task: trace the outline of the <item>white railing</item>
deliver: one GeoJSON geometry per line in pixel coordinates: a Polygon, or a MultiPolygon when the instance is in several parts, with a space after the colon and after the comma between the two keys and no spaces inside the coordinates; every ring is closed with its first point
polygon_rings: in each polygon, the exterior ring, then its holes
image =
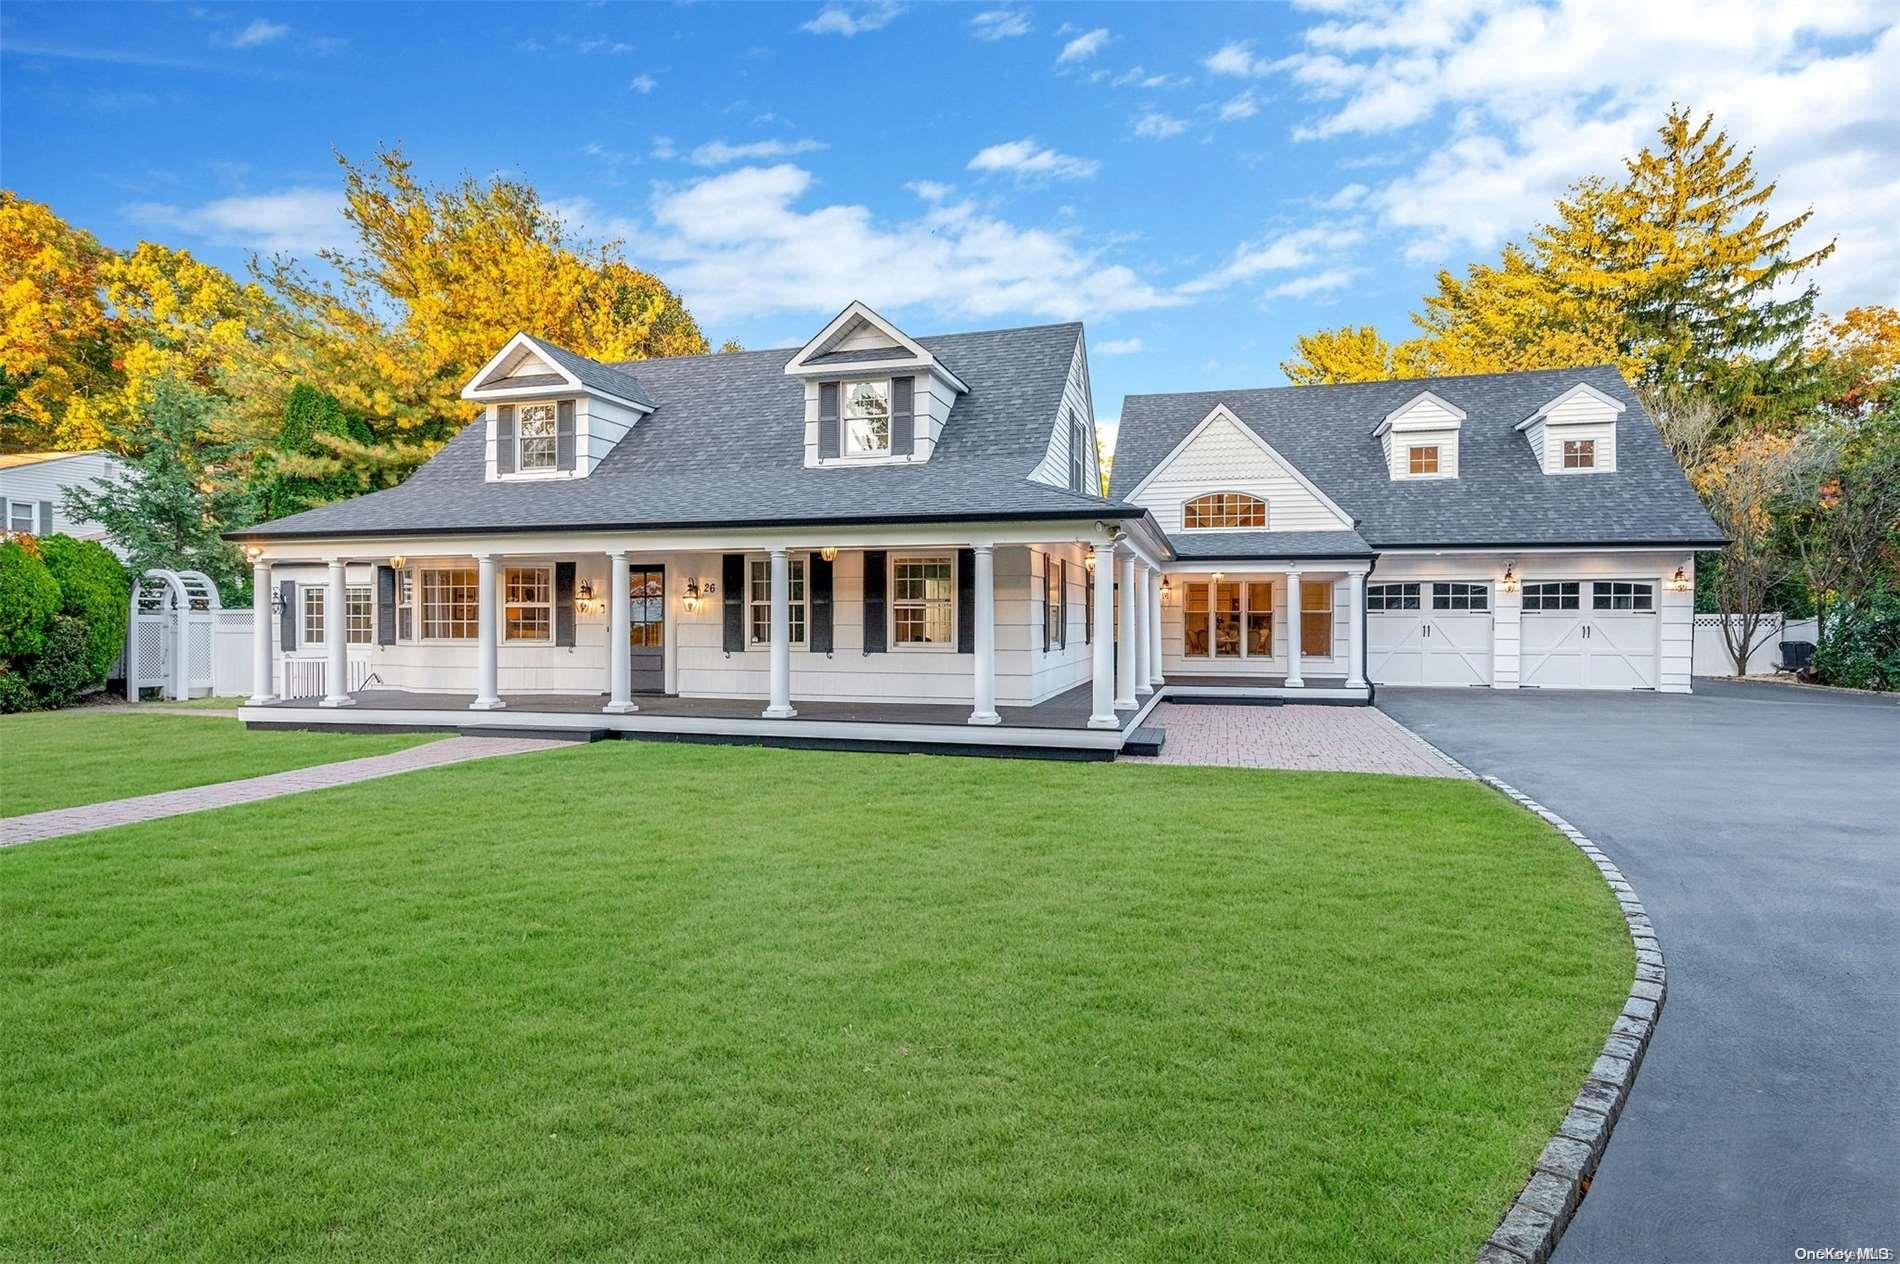
{"type": "MultiPolygon", "coordinates": [[[[283,686],[279,696],[290,698],[320,698],[327,694],[327,659],[289,658],[283,661],[283,686]]],[[[348,693],[363,689],[371,672],[367,658],[351,657],[348,661],[348,693]]]]}

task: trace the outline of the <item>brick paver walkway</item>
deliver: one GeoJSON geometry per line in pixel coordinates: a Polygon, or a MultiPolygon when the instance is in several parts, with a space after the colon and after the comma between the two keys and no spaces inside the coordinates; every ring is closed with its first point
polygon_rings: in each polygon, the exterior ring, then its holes
{"type": "Polygon", "coordinates": [[[1375,773],[1460,778],[1470,775],[1446,762],[1405,728],[1376,708],[1297,705],[1269,707],[1163,703],[1157,707],[1146,722],[1164,727],[1167,738],[1159,757],[1124,757],[1130,762],[1375,773]]]}
{"type": "Polygon", "coordinates": [[[368,780],[414,770],[569,745],[559,741],[523,738],[453,737],[388,754],[348,760],[227,782],[4,818],[0,818],[0,847],[8,846],[368,780]]]}

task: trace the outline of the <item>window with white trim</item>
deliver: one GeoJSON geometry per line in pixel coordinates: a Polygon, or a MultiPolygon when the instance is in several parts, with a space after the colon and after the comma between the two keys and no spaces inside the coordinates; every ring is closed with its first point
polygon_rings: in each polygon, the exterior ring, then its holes
{"type": "Polygon", "coordinates": [[[1187,501],[1183,507],[1183,529],[1211,529],[1266,528],[1268,524],[1267,504],[1261,498],[1239,492],[1216,492],[1199,496],[1187,501]]]}
{"type": "Polygon", "coordinates": [[[1598,581],[1593,583],[1592,609],[1603,611],[1649,612],[1654,610],[1654,585],[1649,583],[1626,581],[1598,581]]]}
{"type": "Polygon", "coordinates": [[[422,640],[476,640],[478,635],[479,579],[476,568],[424,568],[420,570],[421,616],[422,640]]]}
{"type": "Polygon", "coordinates": [[[848,457],[882,456],[889,453],[891,445],[891,385],[889,380],[845,383],[842,388],[843,402],[844,455],[848,457]]]}
{"type": "Polygon", "coordinates": [[[1594,469],[1596,464],[1596,442],[1593,438],[1579,440],[1564,440],[1562,447],[1562,464],[1564,469],[1594,469]]]}
{"type": "Polygon", "coordinates": [[[1066,648],[1066,604],[1062,560],[1044,554],[1043,594],[1042,609],[1044,629],[1043,650],[1066,648]]]}
{"type": "Polygon", "coordinates": [[[8,506],[8,531],[17,534],[33,534],[36,530],[35,514],[37,502],[21,500],[12,500],[8,506]]]}
{"type": "Polygon", "coordinates": [[[1437,475],[1440,471],[1440,447],[1436,445],[1411,445],[1408,449],[1408,473],[1414,476],[1437,475]]]}
{"type": "MultiPolygon", "coordinates": [[[[748,559],[747,595],[749,644],[755,646],[769,646],[771,642],[771,561],[768,555],[748,559]]],[[[806,644],[807,614],[806,558],[802,555],[788,555],[788,586],[789,644],[802,647],[806,644]]]]}
{"type": "Polygon", "coordinates": [[[517,454],[516,471],[531,472],[556,469],[558,464],[558,408],[554,402],[522,404],[517,411],[517,454]]]}
{"type": "Polygon", "coordinates": [[[1573,581],[1541,581],[1524,583],[1522,590],[1522,609],[1528,613],[1573,610],[1580,610],[1580,583],[1573,581]]]}
{"type": "Polygon", "coordinates": [[[1301,654],[1306,657],[1331,657],[1333,650],[1333,585],[1331,581],[1301,581],[1301,654]]]}
{"type": "Polygon", "coordinates": [[[1190,582],[1184,586],[1184,656],[1203,658],[1267,658],[1273,654],[1273,592],[1270,580],[1190,582]]]}
{"type": "Polygon", "coordinates": [[[1372,613],[1385,613],[1421,610],[1421,584],[1415,582],[1369,583],[1366,588],[1367,612],[1372,613]]]}
{"type": "Polygon", "coordinates": [[[397,636],[399,641],[408,642],[415,640],[415,574],[412,569],[404,568],[396,573],[397,598],[396,611],[397,636]]]}
{"type": "Polygon", "coordinates": [[[1054,563],[1056,570],[1056,644],[1058,649],[1066,649],[1067,644],[1068,612],[1068,590],[1066,566],[1066,559],[1055,559],[1054,563]]]}
{"type": "Polygon", "coordinates": [[[1432,586],[1432,609],[1442,611],[1485,612],[1489,610],[1489,586],[1483,583],[1455,582],[1434,582],[1432,586]]]}
{"type": "Polygon", "coordinates": [[[502,579],[503,595],[503,641],[513,643],[547,643],[553,639],[553,570],[548,566],[504,567],[502,579]]]}
{"type": "Polygon", "coordinates": [[[955,636],[955,589],[954,558],[949,555],[897,556],[891,560],[891,603],[893,644],[897,646],[925,647],[954,645],[955,636]]]}
{"type": "MultiPolygon", "coordinates": [[[[373,644],[373,595],[369,585],[347,585],[345,591],[345,626],[346,644],[373,644]]],[[[325,644],[327,639],[327,584],[302,587],[302,642],[307,645],[325,644]]]]}
{"type": "Polygon", "coordinates": [[[322,586],[307,586],[302,589],[302,614],[303,620],[301,640],[304,645],[323,644],[326,640],[326,627],[325,610],[327,599],[327,588],[322,586]]]}

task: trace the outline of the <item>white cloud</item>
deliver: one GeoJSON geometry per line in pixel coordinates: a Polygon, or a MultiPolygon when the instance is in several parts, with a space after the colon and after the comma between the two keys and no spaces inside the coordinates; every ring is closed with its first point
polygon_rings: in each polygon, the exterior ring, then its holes
{"type": "Polygon", "coordinates": [[[1259,108],[1253,91],[1249,88],[1221,105],[1218,116],[1222,122],[1234,121],[1253,117],[1258,114],[1259,108]]]}
{"type": "Polygon", "coordinates": [[[1111,32],[1106,28],[1096,28],[1076,36],[1065,43],[1057,58],[1057,65],[1066,64],[1088,60],[1101,51],[1109,41],[1111,32]]]}
{"type": "Polygon", "coordinates": [[[1109,76],[1103,71],[1094,72],[1096,76],[1104,77],[1112,87],[1136,87],[1150,90],[1181,86],[1190,81],[1186,78],[1165,73],[1149,73],[1144,66],[1137,65],[1117,75],[1109,76]]]}
{"type": "Polygon", "coordinates": [[[926,180],[915,180],[907,183],[905,187],[926,202],[942,202],[954,192],[953,186],[941,182],[926,180]]]}
{"type": "Polygon", "coordinates": [[[340,197],[333,189],[295,188],[276,193],[219,198],[194,207],[152,202],[135,203],[125,208],[128,218],[142,224],[179,232],[208,242],[264,252],[302,253],[350,244],[355,238],[342,214],[340,197]]]}
{"type": "Polygon", "coordinates": [[[971,34],[980,40],[995,41],[1023,36],[1031,31],[1031,21],[1027,12],[1015,9],[995,9],[979,12],[970,19],[971,34]]]}
{"type": "Polygon", "coordinates": [[[633,77],[629,83],[629,89],[644,95],[652,93],[657,85],[657,81],[648,74],[642,73],[633,77]]]}
{"type": "Polygon", "coordinates": [[[672,138],[662,135],[654,138],[650,151],[650,156],[659,161],[668,161],[678,157],[678,150],[672,138]]]}
{"type": "Polygon", "coordinates": [[[1268,74],[1272,68],[1272,62],[1254,56],[1252,41],[1233,41],[1225,44],[1214,53],[1204,59],[1203,65],[1211,74],[1235,77],[1259,77],[1268,74]]]}
{"type": "Polygon", "coordinates": [[[1116,340],[1109,340],[1096,344],[1095,353],[1102,356],[1122,356],[1140,353],[1143,349],[1142,339],[1138,337],[1116,340]]]}
{"type": "Polygon", "coordinates": [[[994,173],[1010,173],[1020,179],[1043,178],[1081,179],[1094,176],[1100,168],[1097,161],[1063,154],[1051,148],[1038,146],[1033,138],[1027,138],[988,146],[974,155],[967,165],[970,170],[994,173]]]}
{"type": "Polygon", "coordinates": [[[1338,290],[1350,284],[1359,271],[1349,266],[1334,266],[1318,272],[1297,277],[1270,287],[1265,292],[1266,298],[1305,298],[1338,290]]]}
{"type": "Polygon", "coordinates": [[[813,34],[834,34],[850,37],[860,33],[881,29],[895,19],[902,11],[902,5],[893,0],[874,0],[870,3],[851,5],[833,3],[825,5],[816,16],[802,25],[800,29],[813,34]]]}
{"type": "Polygon", "coordinates": [[[1362,183],[1354,182],[1344,186],[1320,203],[1322,208],[1334,210],[1349,209],[1361,203],[1370,191],[1369,187],[1362,183]]]}
{"type": "Polygon", "coordinates": [[[1258,241],[1241,244],[1225,264],[1177,287],[1177,292],[1186,295],[1206,294],[1274,272],[1289,271],[1312,266],[1339,252],[1360,244],[1364,239],[1363,230],[1351,224],[1317,224],[1294,230],[1269,233],[1258,241]]]}
{"type": "Polygon", "coordinates": [[[806,139],[790,141],[770,140],[735,144],[720,139],[698,145],[689,156],[690,161],[699,166],[724,166],[736,162],[785,157],[822,150],[828,147],[822,142],[806,139]]]}
{"type": "Polygon", "coordinates": [[[261,46],[279,41],[291,33],[291,27],[258,17],[224,41],[233,48],[249,48],[261,46]]]}
{"type": "Polygon", "coordinates": [[[1553,199],[1582,176],[1621,174],[1621,161],[1651,142],[1671,103],[1711,113],[1741,151],[1753,149],[1756,171],[1779,186],[1768,211],[1779,220],[1811,207],[1816,212],[1799,245],[1808,250],[1838,236],[1837,253],[1816,273],[1829,311],[1857,302],[1900,302],[1900,162],[1900,13],[1889,4],[1760,5],[1741,0],[1570,0],[1504,9],[1455,3],[1340,0],[1332,14],[1304,32],[1302,50],[1276,64],[1317,108],[1293,132],[1301,140],[1418,132],[1410,167],[1365,195],[1363,204],[1398,234],[1413,262],[1454,263],[1486,255],[1549,215],[1553,199]]]}
{"type": "Polygon", "coordinates": [[[1178,305],[1182,301],[1068,233],[1010,223],[965,201],[930,201],[915,218],[884,219],[862,204],[815,202],[812,173],[792,164],[744,167],[658,191],[647,215],[642,219],[582,217],[590,233],[626,240],[630,253],[659,267],[701,320],[717,323],[777,314],[833,312],[857,297],[887,312],[925,307],[948,317],[977,320],[1019,315],[1040,319],[1078,319],[1178,305]]]}
{"type": "Polygon", "coordinates": [[[1167,139],[1185,132],[1189,126],[1186,121],[1159,111],[1148,111],[1137,118],[1133,126],[1133,131],[1136,136],[1146,139],[1167,139]]]}

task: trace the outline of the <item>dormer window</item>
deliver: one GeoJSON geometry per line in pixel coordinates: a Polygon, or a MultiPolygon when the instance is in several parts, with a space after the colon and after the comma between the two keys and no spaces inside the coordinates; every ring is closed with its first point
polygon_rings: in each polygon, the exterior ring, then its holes
{"type": "Polygon", "coordinates": [[[1515,428],[1524,434],[1545,475],[1616,472],[1616,432],[1619,415],[1627,409],[1625,403],[1586,383],[1578,383],[1544,404],[1515,428]]]}
{"type": "Polygon", "coordinates": [[[1414,476],[1439,474],[1439,465],[1440,449],[1438,445],[1413,445],[1408,448],[1408,472],[1414,476]]]}
{"type": "Polygon", "coordinates": [[[1215,492],[1190,499],[1183,507],[1183,529],[1225,529],[1266,528],[1268,524],[1266,501],[1248,494],[1235,492],[1215,492]]]}
{"type": "Polygon", "coordinates": [[[1563,468],[1570,470],[1586,470],[1595,468],[1596,460],[1596,442],[1593,438],[1581,440],[1567,440],[1563,442],[1563,468]]]}
{"type": "Polygon", "coordinates": [[[1421,392],[1383,418],[1373,435],[1379,439],[1391,479],[1455,479],[1458,475],[1460,434],[1466,411],[1429,390],[1421,392]]]}
{"type": "Polygon", "coordinates": [[[844,425],[847,457],[887,456],[891,448],[891,382],[885,381],[849,383],[845,389],[844,425]]]}
{"type": "Polygon", "coordinates": [[[553,402],[524,404],[519,408],[517,469],[524,473],[556,469],[558,465],[558,434],[557,407],[553,402]]]}

